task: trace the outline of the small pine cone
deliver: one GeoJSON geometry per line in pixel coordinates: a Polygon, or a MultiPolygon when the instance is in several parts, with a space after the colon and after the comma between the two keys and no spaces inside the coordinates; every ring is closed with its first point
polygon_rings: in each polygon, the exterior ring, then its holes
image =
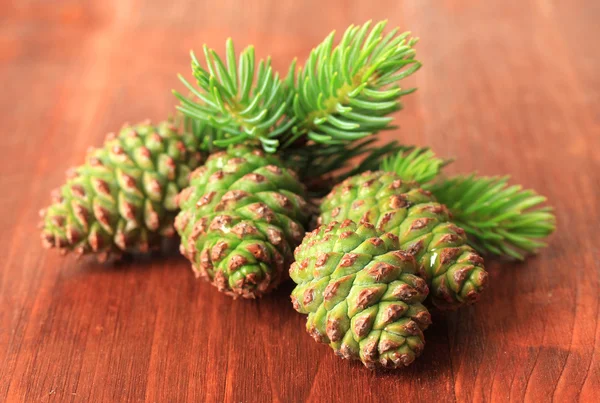
{"type": "Polygon", "coordinates": [[[89,149],[85,164],[67,171],[67,181],[53,196],[53,204],[41,211],[42,244],[48,248],[56,247],[64,253],[74,251],[79,255],[95,253],[99,260],[104,260],[110,254],[118,255],[122,252],[145,251],[158,246],[161,237],[174,235],[173,221],[177,211],[175,199],[180,190],[187,185],[190,172],[203,162],[204,156],[198,152],[198,139],[192,134],[179,132],[171,122],[162,122],[156,126],[146,122],[132,126],[126,124],[116,135],[112,133],[107,136],[102,148],[89,149]]]}
{"type": "Polygon", "coordinates": [[[285,168],[277,157],[265,154],[262,150],[245,146],[234,146],[225,151],[212,154],[203,166],[194,171],[191,176],[190,186],[182,191],[178,198],[181,210],[174,225],[181,236],[181,251],[191,262],[196,275],[210,281],[222,292],[234,297],[256,298],[270,291],[286,278],[294,247],[301,243],[311,211],[304,197],[304,188],[292,172],[285,168]]]}
{"type": "Polygon", "coordinates": [[[290,269],[290,276],[297,285],[291,296],[293,306],[298,312],[308,314],[307,331],[318,342],[329,344],[340,357],[361,360],[366,367],[373,369],[378,367],[393,368],[409,365],[419,356],[425,345],[423,332],[431,322],[430,314],[422,304],[428,293],[426,282],[417,275],[417,263],[411,254],[399,250],[398,238],[393,234],[379,232],[373,225],[366,223],[359,225],[349,220],[340,223],[335,221],[320,227],[307,235],[295,252],[295,260],[290,269]]]}
{"type": "Polygon", "coordinates": [[[323,201],[319,220],[321,224],[347,219],[362,223],[368,222],[376,226],[378,230],[392,233],[399,237],[401,249],[413,254],[420,266],[419,273],[427,282],[431,292],[430,297],[434,305],[442,309],[452,309],[476,302],[487,284],[487,273],[484,268],[483,259],[467,243],[465,231],[452,223],[448,209],[443,205],[436,202],[431,193],[422,189],[415,182],[403,182],[395,174],[379,171],[366,173],[352,177],[337,185],[323,201]]]}

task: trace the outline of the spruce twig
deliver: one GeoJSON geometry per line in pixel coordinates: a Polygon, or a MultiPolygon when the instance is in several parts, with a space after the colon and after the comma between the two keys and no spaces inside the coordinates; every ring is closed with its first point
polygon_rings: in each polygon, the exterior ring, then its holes
{"type": "Polygon", "coordinates": [[[394,172],[400,176],[404,180],[415,181],[427,188],[427,184],[438,177],[443,167],[451,163],[451,159],[444,160],[436,157],[432,150],[426,148],[413,147],[407,148],[402,152],[389,156],[381,162],[381,170],[390,172],[394,172]]]}
{"type": "Polygon", "coordinates": [[[529,189],[524,189],[520,186],[508,184],[509,177],[487,177],[474,174],[453,176],[448,178],[442,177],[441,169],[451,161],[438,159],[431,150],[416,148],[410,152],[399,152],[396,156],[390,157],[381,164],[381,170],[396,172],[403,180],[416,181],[433,193],[439,202],[445,204],[452,214],[454,222],[468,232],[470,244],[480,252],[522,260],[529,254],[533,254],[546,245],[544,239],[555,230],[555,218],[551,208],[545,204],[546,198],[529,189]]]}
{"type": "MultiPolygon", "coordinates": [[[[355,152],[348,149],[359,147],[357,141],[372,136],[380,130],[391,128],[391,113],[401,109],[400,97],[413,92],[415,88],[401,89],[399,82],[417,70],[422,64],[414,59],[416,39],[395,29],[384,36],[386,22],[382,21],[371,27],[371,22],[348,28],[337,46],[333,46],[334,32],[312,51],[303,68],[297,68],[293,62],[284,81],[272,69],[269,58],[256,63],[253,46],[248,47],[236,57],[232,39],[227,40],[225,61],[213,50],[204,45],[205,68],[192,52],[192,70],[197,86],[191,84],[180,75],[181,80],[194,97],[188,98],[175,91],[181,103],[178,108],[182,113],[219,130],[211,140],[214,146],[221,147],[241,143],[260,143],[267,152],[288,149],[287,156],[302,160],[304,156],[295,157],[295,150],[302,154],[306,145],[322,144],[326,148],[332,145],[348,145],[348,147],[330,147],[327,152],[331,154],[336,152],[347,157],[354,156],[355,152]]],[[[341,168],[347,160],[339,157],[337,165],[330,168],[341,168]]]]}
{"type": "Polygon", "coordinates": [[[507,256],[520,260],[546,246],[544,239],[555,230],[555,217],[550,206],[545,205],[546,198],[529,189],[524,189],[519,185],[508,185],[509,177],[490,177],[472,175],[459,175],[445,179],[433,184],[430,189],[439,201],[447,206],[452,213],[454,221],[470,235],[473,247],[480,251],[502,256],[507,256]]]}
{"type": "Polygon", "coordinates": [[[180,79],[196,99],[191,99],[173,91],[182,104],[178,108],[183,114],[203,122],[219,130],[220,135],[211,140],[216,147],[226,147],[232,144],[259,142],[267,152],[274,152],[279,146],[278,138],[294,123],[294,119],[284,115],[288,101],[282,87],[282,83],[277,73],[273,72],[270,59],[260,60],[256,66],[254,49],[251,45],[241,52],[237,58],[232,40],[228,39],[226,46],[226,62],[222,60],[215,51],[204,45],[203,49],[206,63],[205,69],[192,51],[191,53],[193,74],[197,83],[197,89],[180,75],[180,79]]]}
{"type": "Polygon", "coordinates": [[[376,144],[378,139],[371,137],[348,144],[333,144],[325,146],[321,144],[311,143],[298,148],[289,148],[281,151],[282,157],[288,166],[294,169],[304,181],[312,197],[319,197],[328,193],[334,185],[351,176],[370,170],[377,170],[385,157],[397,154],[406,148],[394,141],[382,145],[376,144]]]}
{"type": "Polygon", "coordinates": [[[392,118],[388,115],[401,108],[400,98],[415,91],[415,88],[402,89],[398,83],[419,69],[422,64],[414,59],[417,39],[411,37],[409,32],[399,34],[397,28],[384,36],[383,32],[387,22],[382,20],[371,28],[371,22],[358,26],[350,26],[343,35],[338,45],[334,47],[334,31],[327,38],[311,52],[304,66],[296,70],[296,62],[292,63],[286,81],[286,88],[293,93],[293,101],[287,114],[296,118],[284,144],[288,145],[304,135],[316,143],[335,144],[348,143],[371,135],[382,129],[390,128],[392,118]]]}

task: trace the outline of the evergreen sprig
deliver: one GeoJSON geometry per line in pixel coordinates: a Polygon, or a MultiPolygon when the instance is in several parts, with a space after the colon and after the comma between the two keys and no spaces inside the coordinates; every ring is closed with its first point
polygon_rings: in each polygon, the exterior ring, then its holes
{"type": "Polygon", "coordinates": [[[546,198],[531,190],[524,189],[520,186],[508,184],[509,177],[492,177],[478,176],[474,174],[447,178],[442,177],[441,168],[451,161],[438,159],[431,150],[417,148],[408,153],[404,151],[383,161],[381,165],[382,170],[394,172],[405,180],[414,180],[433,193],[439,202],[445,204],[452,214],[453,221],[468,233],[470,244],[480,252],[522,260],[529,254],[536,253],[538,249],[545,246],[544,238],[551,234],[555,228],[555,217],[550,207],[545,205],[546,198]]]}
{"type": "Polygon", "coordinates": [[[445,160],[438,158],[429,148],[424,148],[414,147],[387,157],[381,162],[381,169],[390,172],[394,172],[400,176],[404,180],[415,181],[425,186],[429,182],[438,177],[443,167],[449,164],[453,160],[445,160]]]}
{"type": "Polygon", "coordinates": [[[221,131],[211,126],[205,121],[192,118],[188,116],[178,113],[176,117],[178,120],[182,121],[183,128],[186,132],[191,133],[199,140],[199,144],[198,148],[201,150],[211,152],[215,150],[215,143],[224,138],[224,133],[221,131]]]}
{"type": "Polygon", "coordinates": [[[227,40],[225,61],[205,45],[204,50],[205,68],[192,52],[192,71],[198,86],[191,84],[180,76],[181,80],[191,93],[191,98],[174,92],[181,102],[178,110],[195,121],[190,125],[197,132],[202,132],[204,150],[240,143],[260,143],[267,152],[280,152],[291,167],[297,169],[302,179],[316,186],[309,186],[313,194],[319,194],[330,186],[326,184],[369,169],[377,169],[383,158],[406,149],[393,142],[381,147],[374,146],[377,131],[389,128],[392,118],[388,115],[401,108],[399,98],[416,90],[400,88],[399,82],[417,70],[421,64],[414,59],[416,39],[395,29],[384,35],[386,24],[383,20],[372,27],[370,22],[349,28],[335,47],[333,32],[312,51],[304,67],[296,70],[296,62],[292,63],[287,77],[283,82],[273,70],[269,59],[259,61],[257,68],[253,46],[248,47],[237,56],[231,39],[227,40]],[[350,168],[351,161],[359,161],[354,167],[350,168]]]}
{"type": "Polygon", "coordinates": [[[233,42],[230,38],[226,44],[226,62],[222,60],[215,51],[204,45],[203,49],[207,68],[202,66],[192,51],[192,71],[197,83],[198,89],[180,75],[180,79],[197,100],[190,99],[174,91],[182,104],[177,108],[187,116],[197,119],[219,130],[220,135],[212,140],[215,146],[225,147],[231,144],[259,141],[266,151],[274,152],[279,145],[278,137],[289,129],[295,120],[285,116],[287,101],[285,92],[278,74],[273,71],[270,59],[262,60],[256,65],[254,49],[251,45],[240,53],[237,62],[233,42]]]}
{"type": "Polygon", "coordinates": [[[527,254],[535,253],[547,244],[542,240],[555,230],[555,218],[551,207],[545,205],[546,198],[529,189],[523,189],[520,185],[508,185],[509,177],[489,177],[472,175],[456,176],[434,183],[430,189],[439,201],[447,206],[452,213],[455,222],[471,235],[473,247],[481,251],[499,255],[509,256],[522,261],[527,254]]]}
{"type": "Polygon", "coordinates": [[[286,81],[286,86],[294,95],[288,114],[296,118],[285,144],[288,145],[304,136],[317,143],[325,143],[329,144],[346,143],[363,138],[383,129],[389,128],[392,120],[389,114],[401,108],[399,100],[402,96],[414,92],[415,88],[403,89],[397,84],[403,79],[418,70],[422,63],[414,59],[415,51],[413,47],[418,41],[407,32],[399,34],[397,28],[383,36],[386,21],[378,22],[370,31],[371,22],[358,26],[349,26],[337,47],[333,45],[335,32],[331,33],[326,39],[311,52],[303,68],[296,70],[296,62],[292,63],[286,81]]]}
{"type": "Polygon", "coordinates": [[[333,144],[325,146],[316,143],[308,144],[302,147],[284,149],[281,153],[287,165],[295,170],[306,185],[311,196],[318,197],[325,195],[331,190],[333,186],[348,177],[370,170],[377,170],[383,159],[391,155],[396,155],[406,148],[393,141],[383,145],[376,144],[377,139],[372,137],[356,141],[351,144],[333,144]]]}

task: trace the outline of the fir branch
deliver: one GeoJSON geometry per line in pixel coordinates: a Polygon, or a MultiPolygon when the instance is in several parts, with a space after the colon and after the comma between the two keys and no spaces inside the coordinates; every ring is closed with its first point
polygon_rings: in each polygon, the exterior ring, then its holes
{"type": "Polygon", "coordinates": [[[286,81],[286,87],[293,97],[288,114],[295,117],[296,121],[287,135],[284,147],[288,146],[304,136],[317,143],[336,144],[347,143],[370,135],[380,130],[389,128],[392,118],[388,116],[401,108],[400,98],[405,95],[414,92],[415,88],[403,89],[397,84],[403,79],[418,70],[422,63],[414,59],[417,39],[411,38],[409,32],[398,34],[398,28],[386,35],[382,35],[387,22],[383,21],[378,23],[369,31],[371,25],[369,21],[362,26],[352,26],[348,28],[337,46],[333,47],[334,31],[312,51],[304,67],[297,70],[295,62],[291,66],[286,81]]]}
{"type": "Polygon", "coordinates": [[[394,172],[400,176],[403,180],[411,181],[415,181],[427,188],[427,184],[438,177],[443,167],[444,167],[453,161],[449,159],[445,160],[438,158],[429,148],[423,148],[416,147],[407,149],[385,158],[381,164],[381,169],[390,172],[394,172]]]}
{"type": "Polygon", "coordinates": [[[198,148],[203,151],[213,152],[215,149],[215,143],[224,138],[224,133],[221,131],[212,127],[204,121],[196,119],[184,115],[182,116],[184,130],[195,135],[194,136],[200,141],[198,148]]]}
{"type": "Polygon", "coordinates": [[[402,151],[396,155],[385,159],[381,165],[381,170],[395,172],[404,180],[419,182],[424,188],[431,191],[440,203],[444,204],[449,208],[454,222],[465,230],[469,236],[469,243],[480,252],[523,260],[527,254],[534,253],[547,244],[542,240],[555,230],[555,218],[550,207],[543,204],[547,200],[532,190],[523,190],[521,186],[508,186],[508,177],[487,177],[472,175],[447,178],[441,177],[441,169],[451,161],[437,158],[431,150],[416,148],[410,152],[402,151]]]}
{"type": "Polygon", "coordinates": [[[368,138],[348,144],[333,144],[325,146],[313,143],[301,147],[282,149],[281,154],[287,165],[295,170],[306,185],[312,197],[319,197],[325,195],[331,190],[333,186],[346,178],[370,170],[377,170],[385,157],[396,154],[406,149],[395,141],[382,145],[376,144],[377,138],[368,138]]]}
{"type": "Polygon", "coordinates": [[[251,45],[239,54],[237,64],[233,42],[230,38],[226,44],[226,58],[225,62],[211,49],[204,45],[203,49],[207,68],[202,67],[196,56],[192,53],[192,69],[198,88],[192,85],[180,75],[180,79],[197,100],[190,99],[175,91],[174,92],[181,102],[178,108],[184,114],[207,124],[220,131],[220,135],[212,140],[215,146],[221,147],[244,142],[260,142],[266,151],[274,152],[279,145],[278,137],[294,123],[294,119],[284,117],[287,101],[279,75],[273,72],[270,59],[260,61],[256,67],[254,49],[251,45]]]}
{"type": "Polygon", "coordinates": [[[457,176],[435,183],[430,189],[439,201],[447,206],[452,213],[454,222],[463,228],[471,237],[473,246],[480,251],[498,255],[505,255],[522,261],[527,254],[535,253],[547,244],[542,240],[555,230],[555,218],[551,207],[544,205],[546,198],[531,190],[525,190],[519,185],[508,186],[508,177],[479,177],[472,174],[467,176],[457,176]]]}

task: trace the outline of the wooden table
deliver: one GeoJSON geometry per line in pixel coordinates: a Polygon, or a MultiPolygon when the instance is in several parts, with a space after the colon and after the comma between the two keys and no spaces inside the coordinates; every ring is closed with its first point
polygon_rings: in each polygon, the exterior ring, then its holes
{"type": "Polygon", "coordinates": [[[599,252],[600,194],[600,60],[598,47],[600,8],[595,0],[549,1],[301,1],[141,1],[10,1],[0,4],[0,121],[1,133],[0,184],[0,401],[219,401],[508,401],[596,401],[600,400],[599,252]],[[165,118],[176,102],[169,89],[181,87],[175,73],[189,73],[188,51],[206,43],[222,51],[226,37],[232,36],[239,46],[254,43],[260,56],[272,54],[276,68],[283,73],[294,54],[302,59],[329,31],[369,19],[385,19],[422,37],[417,52],[425,65],[412,82],[420,88],[397,117],[401,129],[385,134],[408,143],[432,146],[441,156],[457,158],[453,172],[478,170],[481,174],[512,174],[513,180],[548,196],[558,215],[558,230],[542,254],[523,263],[488,262],[492,285],[480,304],[446,315],[434,314],[435,324],[426,333],[427,349],[417,363],[404,370],[379,374],[337,358],[327,346],[317,344],[304,332],[304,317],[294,312],[289,301],[290,284],[260,301],[233,301],[207,284],[195,280],[186,261],[175,252],[126,260],[116,266],[62,256],[41,248],[36,227],[38,210],[49,202],[49,191],[63,182],[66,168],[81,162],[87,146],[100,144],[105,133],[116,129],[125,121],[165,118]]]}

